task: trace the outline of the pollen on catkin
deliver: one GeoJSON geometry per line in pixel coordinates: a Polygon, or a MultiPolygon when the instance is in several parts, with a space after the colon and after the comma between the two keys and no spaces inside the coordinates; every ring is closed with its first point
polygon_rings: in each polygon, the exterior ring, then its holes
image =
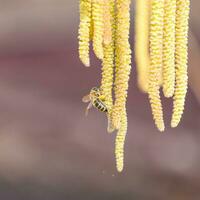
{"type": "Polygon", "coordinates": [[[116,161],[116,165],[118,172],[122,172],[122,171],[124,167],[124,149],[125,141],[127,130],[127,116],[126,111],[124,108],[121,119],[121,124],[119,130],[118,130],[115,142],[115,153],[116,161]]]}
{"type": "Polygon", "coordinates": [[[165,97],[172,97],[174,93],[175,83],[175,31],[176,11],[176,0],[165,0],[164,11],[164,22],[163,41],[163,92],[165,97]]]}
{"type": "Polygon", "coordinates": [[[104,25],[104,1],[102,0],[92,0],[92,11],[93,29],[93,47],[96,57],[102,60],[103,58],[103,43],[104,25]]]}
{"type": "Polygon", "coordinates": [[[129,41],[130,16],[130,0],[116,0],[116,31],[115,52],[115,57],[116,55],[115,64],[115,84],[114,82],[115,101],[112,113],[112,118],[113,124],[116,129],[119,129],[123,110],[126,106],[126,104],[128,85],[129,77],[131,69],[131,51],[129,41]]]}
{"type": "Polygon", "coordinates": [[[176,72],[176,82],[174,98],[173,112],[172,116],[171,125],[172,127],[176,127],[179,123],[181,119],[184,109],[185,99],[187,91],[188,79],[187,72],[188,42],[188,32],[189,24],[188,26],[189,12],[190,0],[177,0],[176,9],[176,45],[175,60],[176,66],[175,64],[176,72]]]}
{"type": "Polygon", "coordinates": [[[151,0],[151,8],[150,29],[150,59],[149,76],[149,80],[148,91],[151,107],[154,120],[157,127],[160,131],[164,131],[165,125],[164,127],[163,113],[159,89],[160,88],[159,84],[160,76],[162,69],[162,50],[163,32],[163,28],[164,6],[164,0],[151,0]]]}
{"type": "Polygon", "coordinates": [[[149,5],[150,4],[148,0],[136,0],[136,4],[135,27],[136,34],[135,32],[135,57],[137,66],[138,80],[138,85],[140,89],[144,92],[148,92],[148,80],[149,60],[149,16],[150,12],[149,5]]]}
{"type": "Polygon", "coordinates": [[[102,71],[101,88],[105,97],[105,103],[108,109],[108,115],[107,113],[108,121],[108,127],[107,131],[111,133],[114,129],[112,126],[112,122],[111,115],[113,103],[112,91],[113,87],[114,71],[114,43],[115,23],[115,9],[114,0],[105,0],[104,24],[104,35],[103,39],[104,39],[103,45],[104,55],[102,65],[102,71]]]}
{"type": "Polygon", "coordinates": [[[79,34],[79,55],[80,59],[84,65],[88,67],[90,66],[89,49],[90,34],[91,22],[91,0],[80,0],[80,17],[79,34]]]}

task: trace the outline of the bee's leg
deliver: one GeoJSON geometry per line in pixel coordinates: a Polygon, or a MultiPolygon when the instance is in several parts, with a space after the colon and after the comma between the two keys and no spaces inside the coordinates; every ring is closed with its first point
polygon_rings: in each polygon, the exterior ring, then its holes
{"type": "Polygon", "coordinates": [[[101,101],[105,101],[105,96],[102,88],[100,88],[99,91],[100,91],[99,98],[101,101]]]}
{"type": "Polygon", "coordinates": [[[101,101],[105,101],[105,95],[100,95],[99,98],[101,101]]]}
{"type": "Polygon", "coordinates": [[[92,106],[92,102],[90,102],[87,107],[85,112],[85,116],[87,116],[89,111],[90,108],[91,110],[92,106]]]}

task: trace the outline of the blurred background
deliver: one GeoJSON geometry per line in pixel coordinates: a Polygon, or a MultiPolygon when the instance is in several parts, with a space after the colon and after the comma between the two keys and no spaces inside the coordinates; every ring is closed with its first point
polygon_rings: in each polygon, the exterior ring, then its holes
{"type": "MultiPolygon", "coordinates": [[[[79,18],[78,7],[78,1],[62,0],[0,0],[0,199],[5,200],[84,200],[104,200],[128,200],[132,199],[143,200],[200,200],[200,75],[200,22],[199,17],[200,1],[191,1],[191,5],[189,68],[190,89],[187,96],[186,107],[181,125],[175,129],[171,129],[169,125],[171,114],[172,100],[163,100],[167,130],[164,134],[160,134],[155,127],[152,118],[147,96],[139,91],[136,85],[136,72],[134,64],[131,76],[128,103],[128,113],[129,125],[125,151],[125,168],[122,174],[116,173],[114,154],[114,144],[115,132],[112,136],[106,133],[107,120],[103,114],[92,110],[86,119],[84,115],[85,105],[81,101],[82,96],[88,93],[91,87],[99,85],[101,69],[100,64],[92,54],[92,68],[85,68],[79,61],[77,49],[77,34],[79,18]]],[[[132,23],[131,34],[131,45],[134,46],[134,27],[132,23]]],[[[132,9],[132,22],[134,14],[132,9]]]]}

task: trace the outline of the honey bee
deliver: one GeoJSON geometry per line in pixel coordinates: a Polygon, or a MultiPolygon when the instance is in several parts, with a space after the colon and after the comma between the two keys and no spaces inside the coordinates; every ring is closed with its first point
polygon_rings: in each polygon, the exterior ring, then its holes
{"type": "Polygon", "coordinates": [[[106,113],[108,112],[107,106],[105,105],[103,101],[105,100],[105,98],[103,94],[102,93],[101,89],[96,87],[93,87],[88,95],[84,96],[82,99],[82,100],[84,103],[88,103],[89,101],[89,104],[86,109],[85,115],[87,116],[89,111],[92,107],[92,106],[96,108],[100,111],[106,113]]]}
{"type": "Polygon", "coordinates": [[[102,93],[102,91],[101,89],[97,87],[93,87],[88,95],[87,95],[82,98],[82,100],[84,103],[88,103],[89,101],[89,103],[86,109],[85,114],[87,116],[89,111],[92,107],[92,106],[96,108],[100,111],[106,113],[108,118],[108,124],[107,131],[110,133],[114,131],[115,129],[112,124],[110,117],[108,113],[108,109],[104,102],[105,101],[105,97],[102,93]]]}

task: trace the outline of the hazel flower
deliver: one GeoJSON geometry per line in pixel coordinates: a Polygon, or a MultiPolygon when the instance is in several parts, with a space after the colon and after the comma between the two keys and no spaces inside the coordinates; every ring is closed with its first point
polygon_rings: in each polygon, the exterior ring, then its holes
{"type": "Polygon", "coordinates": [[[149,0],[136,0],[136,4],[135,27],[136,32],[135,35],[135,55],[137,67],[138,77],[138,85],[140,89],[144,92],[148,92],[148,80],[149,60],[149,17],[150,11],[149,4],[150,6],[149,0]]]}
{"type": "Polygon", "coordinates": [[[177,0],[176,8],[177,6],[176,15],[176,50],[175,54],[176,66],[176,85],[174,97],[173,115],[172,116],[171,125],[172,127],[176,127],[179,123],[181,119],[184,110],[185,98],[186,97],[188,81],[187,70],[188,44],[188,29],[189,9],[190,1],[188,0],[177,0]]]}
{"type": "Polygon", "coordinates": [[[157,127],[160,131],[164,131],[164,128],[163,113],[161,101],[159,91],[160,85],[159,87],[159,82],[162,70],[162,51],[163,31],[163,27],[164,5],[164,0],[151,0],[151,6],[150,37],[150,57],[149,78],[149,85],[148,90],[151,107],[154,120],[157,127]]]}
{"type": "Polygon", "coordinates": [[[117,19],[116,24],[117,22],[116,33],[116,40],[115,45],[116,45],[115,49],[116,57],[115,63],[116,67],[115,74],[115,89],[114,87],[115,95],[115,103],[113,108],[112,115],[113,124],[116,129],[120,129],[120,124],[123,111],[126,106],[126,104],[128,85],[129,77],[131,69],[131,53],[129,41],[130,16],[130,0],[116,0],[117,19]]]}
{"type": "Polygon", "coordinates": [[[164,22],[163,41],[163,92],[166,98],[167,97],[172,97],[174,93],[175,81],[175,31],[176,11],[176,0],[165,0],[164,11],[164,22]]]}
{"type": "Polygon", "coordinates": [[[127,130],[127,119],[126,110],[124,109],[121,120],[121,125],[119,130],[118,131],[115,142],[115,153],[116,161],[116,165],[118,172],[121,172],[123,170],[124,166],[124,147],[125,141],[127,130]]]}
{"type": "Polygon", "coordinates": [[[92,0],[92,10],[93,28],[94,30],[93,35],[93,48],[95,53],[97,57],[98,58],[102,60],[103,58],[103,43],[104,25],[104,1],[102,0],[92,0]]]}
{"type": "Polygon", "coordinates": [[[90,66],[89,51],[90,30],[91,26],[91,0],[80,0],[80,17],[79,34],[79,55],[80,59],[83,63],[84,65],[88,67],[90,66]]]}

